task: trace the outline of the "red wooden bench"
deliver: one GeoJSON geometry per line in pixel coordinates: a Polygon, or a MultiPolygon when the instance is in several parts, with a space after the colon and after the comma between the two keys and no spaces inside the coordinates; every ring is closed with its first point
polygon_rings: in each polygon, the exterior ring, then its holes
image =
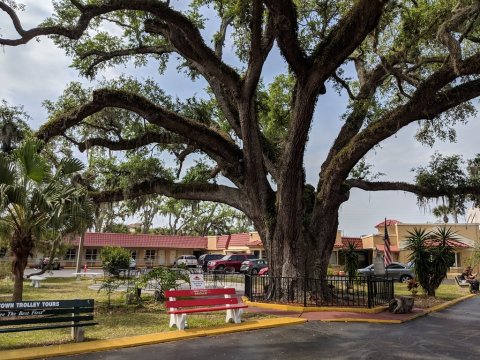
{"type": "Polygon", "coordinates": [[[226,322],[241,323],[241,314],[240,309],[248,307],[240,301],[236,295],[235,288],[218,289],[172,290],[166,291],[165,294],[169,299],[166,303],[167,313],[170,314],[170,327],[176,326],[180,330],[184,330],[186,323],[186,313],[192,313],[209,312],[226,310],[226,322]]]}

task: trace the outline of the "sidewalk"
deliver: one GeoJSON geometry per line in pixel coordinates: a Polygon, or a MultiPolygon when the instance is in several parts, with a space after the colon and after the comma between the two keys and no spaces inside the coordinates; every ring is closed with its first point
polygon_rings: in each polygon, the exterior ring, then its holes
{"type": "Polygon", "coordinates": [[[473,294],[469,294],[460,298],[426,309],[414,308],[411,313],[403,314],[394,314],[389,312],[386,307],[381,307],[374,309],[355,309],[357,308],[314,311],[307,308],[297,308],[294,306],[278,306],[267,304],[259,304],[248,302],[249,307],[247,311],[274,315],[281,317],[301,318],[310,321],[337,322],[362,322],[373,323],[398,324],[415,319],[433,312],[439,311],[454,305],[464,300],[477,296],[473,294]]]}

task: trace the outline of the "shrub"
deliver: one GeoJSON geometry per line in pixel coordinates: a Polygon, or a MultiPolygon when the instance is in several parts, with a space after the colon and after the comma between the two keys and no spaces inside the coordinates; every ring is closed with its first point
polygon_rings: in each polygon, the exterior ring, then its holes
{"type": "Polygon", "coordinates": [[[117,247],[107,246],[101,249],[100,258],[102,262],[102,266],[105,271],[113,275],[118,275],[120,269],[128,269],[130,262],[131,255],[129,251],[123,248],[117,247]]]}
{"type": "Polygon", "coordinates": [[[435,292],[446,276],[449,268],[454,262],[454,252],[452,247],[448,244],[448,240],[456,240],[456,234],[450,229],[442,227],[433,232],[426,232],[426,230],[414,228],[413,232],[409,232],[406,249],[412,251],[409,260],[415,262],[415,271],[417,280],[421,286],[429,296],[435,296],[435,292]]]}
{"type": "Polygon", "coordinates": [[[190,281],[188,270],[184,269],[172,269],[163,267],[159,267],[154,269],[148,273],[144,275],[144,282],[147,283],[150,281],[154,284],[154,288],[160,292],[162,301],[165,298],[165,290],[172,289],[176,289],[180,282],[185,282],[189,283],[190,281]]]}

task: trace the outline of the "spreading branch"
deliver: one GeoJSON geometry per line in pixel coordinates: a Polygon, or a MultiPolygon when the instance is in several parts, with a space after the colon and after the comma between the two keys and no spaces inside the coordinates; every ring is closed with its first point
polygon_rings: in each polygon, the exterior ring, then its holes
{"type": "Polygon", "coordinates": [[[98,192],[90,192],[90,196],[95,203],[103,203],[116,202],[135,198],[147,195],[162,195],[176,199],[210,201],[224,203],[244,212],[248,210],[241,192],[237,189],[221,185],[206,183],[191,183],[187,184],[179,183],[173,183],[167,180],[159,178],[156,178],[133,185],[128,188],[123,188],[98,192]]]}
{"type": "MultiPolygon", "coordinates": [[[[367,191],[402,191],[412,193],[423,198],[438,198],[444,196],[450,196],[452,192],[451,188],[448,192],[444,190],[435,189],[405,182],[373,182],[356,179],[346,179],[345,184],[352,188],[358,188],[367,191]]],[[[465,186],[460,186],[453,190],[454,193],[460,195],[480,195],[480,187],[471,185],[463,185],[465,186]]]]}

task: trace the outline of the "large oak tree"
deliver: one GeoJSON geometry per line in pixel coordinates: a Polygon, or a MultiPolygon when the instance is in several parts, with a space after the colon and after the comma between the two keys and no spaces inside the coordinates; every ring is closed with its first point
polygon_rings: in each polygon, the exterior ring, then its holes
{"type": "MultiPolygon", "coordinates": [[[[25,30],[14,2],[0,1],[0,8],[8,14],[19,36],[15,38],[0,38],[0,45],[19,46],[42,36],[49,36],[73,58],[73,64],[84,76],[93,77],[104,69],[133,59],[137,65],[156,62],[160,71],[170,64],[168,58],[178,58],[177,68],[193,78],[201,77],[209,84],[205,98],[176,102],[165,94],[176,85],[124,78],[102,83],[92,92],[72,84],[59,102],[51,105],[51,118],[39,130],[37,136],[45,141],[64,135],[82,150],[103,147],[116,151],[155,148],[175,155],[180,165],[188,154],[200,154],[209,159],[210,171],[188,181],[176,180],[160,172],[137,178],[135,182],[93,193],[96,202],[109,202],[150,194],[161,194],[179,199],[221,202],[241,210],[252,220],[264,243],[273,275],[294,276],[305,273],[306,267],[317,276],[325,276],[338,225],[338,211],[354,187],[370,191],[403,190],[426,198],[444,195],[441,189],[398,182],[375,182],[349,175],[362,158],[377,145],[410,124],[420,123],[419,139],[428,143],[436,137],[450,138],[456,121],[464,121],[473,110],[470,102],[480,95],[479,0],[358,0],[306,1],[286,0],[194,0],[189,11],[177,9],[170,1],[148,0],[61,1],[55,2],[55,14],[37,27],[25,30]],[[333,87],[350,100],[342,118],[343,124],[319,171],[319,181],[315,188],[305,183],[304,154],[318,98],[333,87]],[[275,45],[288,65],[288,71],[266,87],[262,82],[263,65],[275,45]],[[230,64],[223,57],[226,36],[234,48],[238,63],[230,64]],[[218,32],[209,40],[204,25],[218,26],[218,32]],[[217,183],[219,176],[229,180],[217,183]]],[[[455,190],[461,193],[478,193],[478,186],[464,184],[455,190]]],[[[317,121],[325,123],[321,108],[317,121]]]]}

